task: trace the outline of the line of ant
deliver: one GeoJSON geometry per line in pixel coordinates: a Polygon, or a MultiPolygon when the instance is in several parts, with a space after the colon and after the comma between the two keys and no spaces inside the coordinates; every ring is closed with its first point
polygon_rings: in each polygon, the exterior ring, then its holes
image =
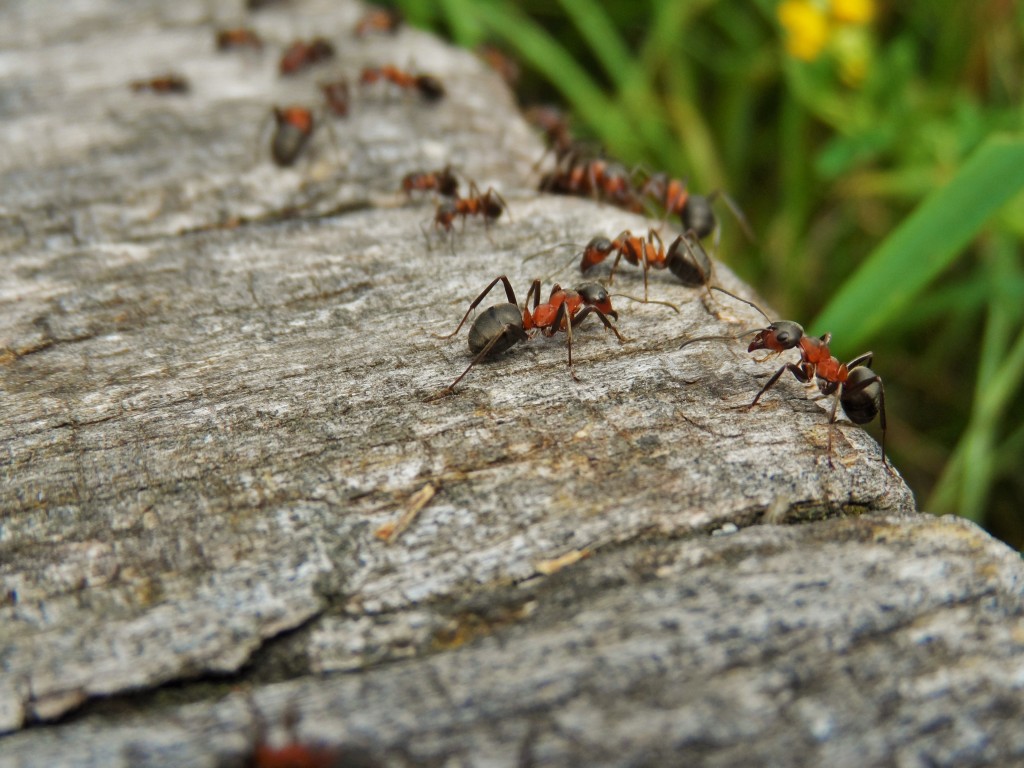
{"type": "Polygon", "coordinates": [[[834,397],[830,413],[827,456],[829,467],[833,466],[833,431],[839,404],[851,422],[859,425],[870,423],[878,416],[882,432],[881,457],[883,465],[891,471],[885,453],[886,419],[883,379],[870,368],[873,358],[873,352],[863,353],[847,363],[840,362],[830,351],[831,334],[827,333],[819,337],[809,337],[798,323],[786,320],[774,321],[756,303],[740,297],[718,286],[710,287],[756,309],[769,323],[767,327],[744,332],[734,336],[724,335],[705,336],[688,339],[679,348],[684,348],[692,344],[710,341],[734,341],[753,334],[747,352],[766,350],[769,354],[757,362],[762,362],[791,349],[797,349],[801,359],[796,363],[785,363],[771,376],[745,409],[753,408],[765,393],[773,387],[787,370],[802,384],[816,384],[821,395],[834,397]]]}

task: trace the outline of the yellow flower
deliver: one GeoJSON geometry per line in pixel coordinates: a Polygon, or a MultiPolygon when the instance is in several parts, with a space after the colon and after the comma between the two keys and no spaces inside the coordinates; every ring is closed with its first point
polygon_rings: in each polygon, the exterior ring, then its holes
{"type": "Polygon", "coordinates": [[[786,47],[789,54],[802,60],[811,61],[817,58],[828,41],[830,31],[826,15],[821,9],[807,0],[785,0],[779,6],[777,11],[779,20],[786,33],[786,47]]]}
{"type": "Polygon", "coordinates": [[[852,24],[865,25],[872,21],[876,11],[874,0],[831,0],[831,16],[836,22],[852,24]]]}

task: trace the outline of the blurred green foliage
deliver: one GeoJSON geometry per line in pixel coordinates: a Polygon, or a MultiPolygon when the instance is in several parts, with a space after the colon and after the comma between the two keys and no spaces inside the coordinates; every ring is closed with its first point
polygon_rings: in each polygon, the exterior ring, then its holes
{"type": "Polygon", "coordinates": [[[578,136],[593,138],[620,161],[685,177],[695,191],[728,190],[760,236],[757,247],[744,242],[725,214],[721,257],[765,295],[782,316],[803,322],[811,333],[833,332],[833,351],[845,360],[870,347],[886,386],[890,453],[928,512],[954,512],[978,521],[1019,549],[1024,545],[1024,261],[1021,254],[1024,214],[1024,5],[1010,0],[936,0],[926,3],[876,3],[871,0],[648,0],[644,2],[577,0],[449,0],[427,5],[407,0],[402,7],[411,22],[439,30],[467,48],[491,41],[518,60],[525,73],[518,93],[524,102],[559,101],[569,107],[578,136]]]}

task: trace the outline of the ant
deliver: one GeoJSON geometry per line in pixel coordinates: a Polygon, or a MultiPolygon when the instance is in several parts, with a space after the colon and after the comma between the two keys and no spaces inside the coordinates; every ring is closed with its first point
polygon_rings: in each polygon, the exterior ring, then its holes
{"type": "Polygon", "coordinates": [[[402,25],[404,18],[400,10],[393,8],[371,7],[363,17],[359,20],[354,28],[353,33],[356,37],[364,37],[371,33],[385,33],[396,34],[402,25]]]}
{"type": "Polygon", "coordinates": [[[335,115],[339,117],[344,117],[348,116],[349,106],[350,91],[348,81],[343,78],[335,81],[320,83],[319,87],[324,97],[328,109],[335,115]]]}
{"type": "Polygon", "coordinates": [[[543,177],[540,186],[540,191],[548,191],[553,193],[585,197],[594,196],[625,210],[635,212],[641,212],[643,207],[633,188],[629,174],[621,164],[609,162],[599,158],[582,160],[569,154],[563,166],[543,177]]]}
{"type": "Polygon", "coordinates": [[[648,270],[668,268],[684,285],[691,287],[709,286],[713,267],[710,258],[693,233],[684,233],[677,236],[666,251],[662,240],[656,229],[650,229],[646,238],[633,235],[629,230],[625,230],[613,240],[600,236],[594,238],[584,247],[580,264],[581,272],[586,272],[609,256],[613,252],[617,253],[609,277],[610,283],[621,258],[636,266],[642,266],[644,277],[644,301],[648,301],[648,270]]]}
{"type": "Polygon", "coordinates": [[[271,746],[266,739],[267,725],[263,716],[256,708],[250,694],[248,703],[253,715],[255,734],[252,746],[244,758],[244,765],[248,768],[331,768],[336,765],[348,768],[382,768],[383,762],[363,745],[330,746],[321,744],[306,745],[300,742],[297,735],[298,713],[292,706],[284,713],[283,724],[288,732],[289,742],[279,747],[271,746]]]}
{"type": "Polygon", "coordinates": [[[431,172],[415,172],[407,174],[402,181],[402,189],[408,197],[414,191],[422,191],[435,190],[440,194],[447,197],[457,197],[459,181],[452,171],[450,165],[446,165],[442,170],[431,172]]]}
{"type": "Polygon", "coordinates": [[[275,163],[282,168],[293,165],[313,134],[315,125],[313,113],[310,109],[300,106],[273,107],[272,114],[275,123],[275,127],[271,142],[271,155],[275,163]]]}
{"type": "Polygon", "coordinates": [[[307,41],[296,40],[286,49],[279,63],[279,70],[282,75],[294,75],[312,66],[335,56],[335,48],[330,42],[320,36],[307,41]]]}
{"type": "Polygon", "coordinates": [[[714,233],[717,241],[719,229],[717,220],[712,207],[714,200],[720,196],[738,221],[745,235],[752,241],[756,240],[742,212],[730,196],[720,191],[715,191],[706,196],[690,193],[684,180],[670,178],[664,173],[657,173],[650,176],[640,189],[640,194],[649,198],[663,207],[667,215],[678,215],[684,231],[693,231],[698,239],[703,239],[714,233]]]}
{"type": "Polygon", "coordinates": [[[806,384],[814,382],[823,396],[834,396],[829,422],[828,461],[832,467],[832,426],[836,421],[837,407],[841,404],[846,414],[854,424],[866,424],[879,417],[882,432],[881,449],[883,466],[889,468],[884,449],[886,429],[884,389],[881,377],[870,369],[874,353],[867,352],[846,363],[842,363],[832,355],[829,348],[832,334],[828,333],[816,338],[805,335],[803,327],[792,321],[772,321],[759,306],[716,286],[715,289],[755,308],[769,321],[769,327],[744,333],[737,336],[712,336],[689,339],[680,348],[702,341],[740,338],[753,332],[754,336],[746,351],[768,350],[767,359],[790,349],[799,348],[800,363],[786,363],[777,370],[761,389],[747,408],[752,408],[788,369],[799,382],[806,384]]]}
{"type": "Polygon", "coordinates": [[[365,85],[375,83],[380,80],[388,81],[401,88],[418,91],[422,98],[429,102],[436,102],[445,96],[445,90],[440,80],[433,76],[425,74],[413,75],[391,65],[386,65],[381,67],[371,68],[364,68],[361,73],[360,82],[365,85]]]}
{"type": "MultiPolygon", "coordinates": [[[[549,105],[537,105],[527,109],[524,114],[527,121],[541,130],[546,138],[547,149],[535,165],[535,169],[539,166],[548,152],[555,152],[556,163],[560,164],[563,160],[574,152],[576,144],[571,132],[568,116],[559,108],[549,105]]],[[[544,192],[547,177],[542,181],[540,189],[544,192]]]]}
{"type": "Polygon", "coordinates": [[[475,50],[476,55],[501,77],[509,86],[514,88],[520,80],[521,72],[518,62],[505,52],[492,44],[484,43],[477,46],[475,50]]]}
{"type": "Polygon", "coordinates": [[[477,215],[482,216],[487,224],[500,217],[502,211],[508,211],[508,207],[503,197],[490,186],[482,195],[475,182],[470,182],[469,192],[471,196],[464,198],[456,197],[452,200],[441,203],[435,213],[434,222],[435,228],[441,228],[450,233],[456,216],[461,216],[464,222],[467,216],[477,215]]]}
{"type": "Polygon", "coordinates": [[[263,49],[263,41],[255,31],[247,28],[234,28],[219,30],[216,35],[216,50],[223,51],[248,48],[258,51],[263,49]]]}
{"type": "Polygon", "coordinates": [[[159,94],[180,94],[187,93],[190,88],[189,82],[182,76],[175,74],[168,74],[150,79],[135,80],[129,84],[133,92],[139,92],[148,91],[159,94]]]}
{"type": "Polygon", "coordinates": [[[503,275],[494,279],[471,304],[454,332],[438,338],[448,339],[457,334],[471,313],[500,281],[503,285],[509,302],[490,307],[475,318],[469,332],[468,341],[469,349],[475,356],[467,368],[447,387],[430,399],[438,399],[452,393],[455,387],[477,363],[486,358],[498,355],[518,343],[530,339],[538,332],[549,337],[560,331],[566,331],[568,340],[568,367],[573,380],[579,381],[572,364],[572,330],[591,314],[595,314],[607,328],[613,332],[620,342],[626,341],[608,318],[618,319],[618,313],[612,308],[610,296],[600,283],[586,283],[573,290],[562,289],[558,284],[554,285],[546,303],[540,304],[541,280],[534,280],[529,289],[524,307],[520,309],[513,289],[507,277],[503,275]],[[529,308],[532,297],[533,309],[529,308]]]}

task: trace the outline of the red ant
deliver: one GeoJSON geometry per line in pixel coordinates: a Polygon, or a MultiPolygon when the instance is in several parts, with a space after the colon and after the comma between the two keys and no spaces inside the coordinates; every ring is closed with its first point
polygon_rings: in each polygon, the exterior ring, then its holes
{"type": "Polygon", "coordinates": [[[453,392],[455,387],[477,363],[486,358],[500,354],[520,342],[530,339],[537,331],[549,337],[560,331],[566,331],[568,340],[568,364],[572,379],[579,381],[572,364],[572,330],[591,314],[595,314],[607,328],[613,332],[621,343],[625,340],[607,317],[618,318],[607,292],[599,283],[588,283],[571,290],[563,289],[557,284],[553,286],[547,303],[540,304],[541,280],[535,280],[529,289],[524,306],[521,310],[507,276],[499,276],[493,280],[471,304],[454,332],[438,338],[450,338],[458,333],[471,313],[499,281],[503,284],[508,302],[490,307],[475,318],[468,335],[469,349],[475,356],[467,368],[447,387],[430,399],[437,399],[453,392]],[[528,308],[533,298],[533,309],[528,308]]]}
{"type": "Polygon", "coordinates": [[[216,37],[216,50],[221,51],[250,48],[258,51],[263,49],[263,41],[255,31],[247,28],[233,28],[218,31],[216,37]]]}
{"type": "Polygon", "coordinates": [[[320,36],[307,41],[297,40],[286,49],[279,62],[279,70],[282,75],[294,75],[316,64],[335,56],[334,46],[328,41],[320,36]]]}
{"type": "Polygon", "coordinates": [[[328,109],[335,115],[339,117],[344,117],[348,116],[350,91],[348,81],[343,78],[335,81],[320,83],[319,87],[325,99],[328,109]]]}
{"type": "Polygon", "coordinates": [[[391,65],[387,65],[380,67],[363,69],[360,79],[361,84],[373,84],[380,80],[384,80],[404,89],[416,90],[427,102],[434,102],[440,100],[445,94],[444,87],[436,77],[427,74],[413,75],[391,65]]]}
{"type": "Polygon", "coordinates": [[[711,278],[713,265],[709,257],[697,239],[689,233],[679,234],[666,251],[658,231],[650,229],[646,238],[633,235],[629,230],[622,232],[613,241],[601,236],[593,238],[584,248],[580,264],[581,272],[586,272],[614,252],[616,256],[609,277],[610,283],[621,258],[636,266],[642,266],[644,277],[644,302],[648,296],[648,269],[669,269],[685,285],[692,287],[708,286],[711,278]]]}
{"type": "Polygon", "coordinates": [[[424,191],[435,190],[440,194],[447,197],[457,197],[459,181],[452,171],[450,165],[446,165],[441,171],[427,172],[414,172],[406,175],[402,181],[402,189],[408,196],[414,191],[424,191]]]}
{"type": "Polygon", "coordinates": [[[435,214],[434,221],[435,228],[442,228],[447,232],[451,232],[455,216],[461,216],[464,222],[467,216],[477,215],[482,216],[487,224],[500,217],[501,213],[508,210],[507,204],[498,192],[490,187],[482,194],[474,182],[470,182],[470,196],[465,198],[455,198],[440,204],[435,214]]]}
{"type": "Polygon", "coordinates": [[[132,91],[137,92],[148,91],[159,94],[180,94],[187,93],[190,88],[189,83],[184,77],[174,74],[169,74],[150,79],[146,79],[133,81],[130,85],[132,91]]]}
{"type": "Polygon", "coordinates": [[[497,47],[491,44],[484,43],[477,46],[475,50],[476,55],[498,74],[510,86],[514,88],[518,83],[521,75],[520,67],[516,60],[497,47]]]}
{"type": "Polygon", "coordinates": [[[298,712],[290,707],[284,717],[284,723],[289,735],[290,742],[280,747],[271,746],[266,740],[267,724],[250,697],[249,706],[253,713],[256,732],[253,746],[244,759],[244,765],[248,768],[332,768],[339,765],[348,768],[382,768],[382,761],[365,747],[358,745],[330,746],[318,744],[308,745],[300,743],[297,734],[298,712]]]}
{"type": "Polygon", "coordinates": [[[815,382],[822,396],[835,396],[829,418],[828,461],[832,467],[832,426],[836,421],[837,407],[841,404],[845,413],[854,424],[867,424],[879,416],[882,433],[881,449],[883,466],[889,467],[884,450],[886,427],[884,389],[881,377],[870,369],[873,353],[867,352],[846,363],[842,363],[832,355],[829,348],[831,333],[816,338],[807,336],[800,325],[792,321],[773,321],[755,304],[720,288],[714,288],[757,309],[769,322],[769,327],[745,333],[735,337],[721,336],[698,337],[684,342],[680,348],[700,341],[740,338],[751,333],[755,334],[746,351],[767,350],[770,358],[792,348],[799,348],[801,358],[798,364],[786,363],[775,372],[747,407],[751,409],[788,369],[800,383],[815,382]]]}
{"type": "MultiPolygon", "coordinates": [[[[524,113],[525,119],[543,132],[547,143],[547,148],[544,154],[537,162],[534,167],[538,167],[549,151],[555,154],[557,164],[574,152],[576,145],[571,132],[568,118],[563,111],[556,107],[548,105],[539,105],[528,108],[524,113]]],[[[549,174],[542,180],[540,188],[542,192],[546,190],[549,177],[553,178],[554,174],[549,174]]]]}
{"type": "Polygon", "coordinates": [[[313,113],[310,109],[300,106],[290,106],[285,108],[274,107],[272,113],[275,123],[275,128],[271,143],[271,155],[277,166],[284,167],[293,165],[313,134],[315,125],[313,113]]]}
{"type": "Polygon", "coordinates": [[[371,7],[363,17],[359,20],[354,28],[353,32],[356,37],[363,37],[371,33],[386,33],[395,34],[400,28],[404,20],[403,16],[400,10],[393,8],[371,7]]]}
{"type": "Polygon", "coordinates": [[[642,212],[643,206],[635,193],[628,173],[622,165],[601,159],[582,160],[570,156],[564,166],[544,176],[539,190],[584,197],[592,195],[623,209],[634,212],[642,212]]]}
{"type": "Polygon", "coordinates": [[[714,233],[717,241],[718,222],[711,205],[719,195],[736,218],[744,232],[752,241],[756,240],[745,218],[736,203],[724,192],[716,191],[706,196],[690,193],[684,180],[670,178],[664,173],[657,173],[650,176],[640,189],[640,194],[650,198],[663,207],[667,215],[678,215],[684,231],[693,231],[700,240],[714,233]]]}

